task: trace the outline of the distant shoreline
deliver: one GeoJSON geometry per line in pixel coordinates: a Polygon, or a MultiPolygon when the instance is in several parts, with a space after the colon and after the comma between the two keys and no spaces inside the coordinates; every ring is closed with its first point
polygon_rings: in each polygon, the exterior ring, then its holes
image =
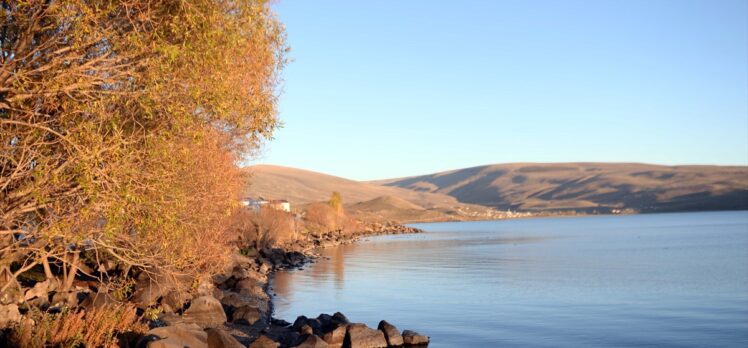
{"type": "Polygon", "coordinates": [[[651,215],[656,214],[674,214],[697,213],[733,212],[748,212],[748,209],[721,209],[717,210],[694,210],[672,211],[655,211],[645,212],[623,213],[618,213],[614,214],[610,213],[584,214],[543,214],[519,217],[499,219],[486,219],[446,220],[422,221],[406,222],[402,222],[402,224],[407,226],[417,224],[444,223],[474,222],[483,221],[521,220],[528,219],[555,218],[578,217],[611,216],[651,215]]]}

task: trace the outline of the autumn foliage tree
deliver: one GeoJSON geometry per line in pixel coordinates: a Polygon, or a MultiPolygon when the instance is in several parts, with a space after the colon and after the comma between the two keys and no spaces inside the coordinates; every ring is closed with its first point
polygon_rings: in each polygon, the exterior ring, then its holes
{"type": "Polygon", "coordinates": [[[47,278],[59,279],[63,288],[70,288],[83,262],[88,262],[94,276],[106,281],[113,273],[152,272],[193,275],[220,268],[224,259],[227,219],[235,207],[244,178],[235,163],[251,152],[278,127],[276,104],[279,73],[285,63],[284,31],[264,0],[215,1],[211,0],[6,0],[0,2],[0,192],[0,293],[21,289],[20,275],[41,268],[47,278]]]}

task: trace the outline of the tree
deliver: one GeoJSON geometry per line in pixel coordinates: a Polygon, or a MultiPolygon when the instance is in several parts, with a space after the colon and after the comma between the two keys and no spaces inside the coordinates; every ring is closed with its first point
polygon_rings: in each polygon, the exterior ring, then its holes
{"type": "Polygon", "coordinates": [[[237,160],[253,152],[279,125],[276,108],[278,81],[287,50],[282,27],[263,0],[216,1],[208,0],[22,0],[1,2],[0,51],[0,277],[6,277],[7,282],[0,281],[0,293],[17,284],[17,277],[36,267],[43,267],[46,277],[62,277],[62,283],[69,288],[81,262],[95,262],[103,280],[112,273],[101,268],[105,259],[116,261],[119,274],[154,271],[192,275],[220,268],[225,254],[226,219],[235,206],[245,179],[236,166],[237,160]]]}
{"type": "Polygon", "coordinates": [[[341,214],[343,211],[343,205],[342,196],[339,192],[336,191],[332,192],[331,197],[328,203],[335,211],[336,213],[341,214]]]}

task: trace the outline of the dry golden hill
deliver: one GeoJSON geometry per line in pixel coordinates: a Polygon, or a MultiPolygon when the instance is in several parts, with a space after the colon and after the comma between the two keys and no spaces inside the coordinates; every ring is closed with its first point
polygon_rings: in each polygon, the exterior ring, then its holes
{"type": "Polygon", "coordinates": [[[748,166],[666,166],[632,163],[559,163],[549,164],[527,163],[516,163],[474,167],[414,177],[384,180],[370,183],[392,187],[404,188],[417,192],[439,193],[451,196],[462,202],[504,209],[531,211],[561,211],[566,210],[607,212],[613,209],[631,209],[642,212],[672,211],[721,210],[748,209],[748,166]]]}
{"type": "Polygon", "coordinates": [[[381,196],[371,200],[352,204],[346,205],[346,211],[350,214],[359,218],[367,220],[375,220],[412,221],[422,221],[445,220],[450,214],[450,209],[443,210],[439,209],[427,209],[398,197],[390,196],[381,196]]]}
{"type": "Polygon", "coordinates": [[[488,213],[491,209],[484,207],[460,203],[453,197],[439,193],[419,192],[403,188],[386,186],[350,180],[334,176],[300,169],[271,165],[257,165],[244,168],[251,174],[250,185],[245,193],[249,196],[256,197],[260,196],[270,199],[287,199],[294,206],[303,205],[314,202],[327,201],[334,190],[340,192],[348,210],[361,217],[378,217],[399,221],[410,221],[460,219],[488,213]],[[366,201],[366,204],[355,205],[366,201]]]}

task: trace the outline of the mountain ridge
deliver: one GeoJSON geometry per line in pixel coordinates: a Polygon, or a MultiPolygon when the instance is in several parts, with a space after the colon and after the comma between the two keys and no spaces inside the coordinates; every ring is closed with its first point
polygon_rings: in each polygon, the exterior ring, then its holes
{"type": "MultiPolygon", "coordinates": [[[[254,177],[247,193],[251,195],[264,195],[273,198],[286,198],[298,205],[327,200],[332,191],[340,191],[348,205],[370,201],[355,207],[363,215],[405,216],[396,210],[406,206],[402,201],[421,207],[428,211],[437,211],[441,213],[437,219],[452,214],[452,218],[491,217],[485,209],[521,211],[539,213],[589,213],[724,210],[748,209],[748,166],[688,165],[669,166],[639,163],[582,162],[549,163],[520,162],[477,166],[422,175],[371,181],[357,181],[301,169],[271,165],[257,165],[246,168],[254,177]],[[383,213],[371,211],[375,207],[389,206],[383,213]]],[[[411,208],[406,210],[414,213],[421,210],[411,208]]],[[[428,216],[421,211],[418,216],[428,216]]]]}

